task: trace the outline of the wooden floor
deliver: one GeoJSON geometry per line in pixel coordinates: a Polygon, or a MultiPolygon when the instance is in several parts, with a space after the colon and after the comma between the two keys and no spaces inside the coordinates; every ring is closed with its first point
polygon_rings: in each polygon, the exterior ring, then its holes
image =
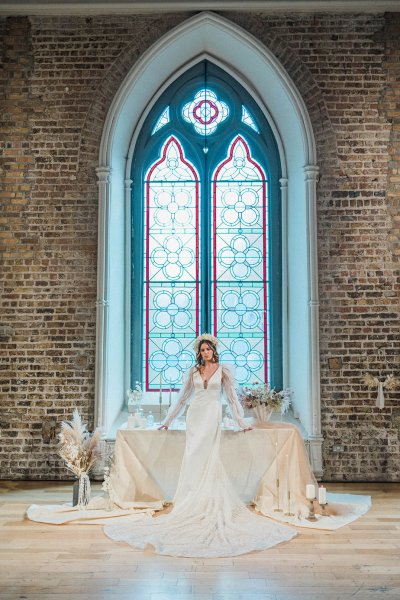
{"type": "Polygon", "coordinates": [[[33,600],[239,600],[361,600],[400,599],[400,484],[362,484],[328,485],[328,490],[372,494],[373,507],[364,517],[335,532],[326,532],[301,529],[296,539],[266,551],[228,559],[197,559],[160,557],[150,552],[136,551],[122,543],[116,543],[105,537],[100,526],[71,524],[60,526],[37,524],[24,519],[24,511],[30,503],[50,504],[70,501],[72,484],[48,482],[0,482],[0,598],[6,600],[22,599],[33,600]]]}

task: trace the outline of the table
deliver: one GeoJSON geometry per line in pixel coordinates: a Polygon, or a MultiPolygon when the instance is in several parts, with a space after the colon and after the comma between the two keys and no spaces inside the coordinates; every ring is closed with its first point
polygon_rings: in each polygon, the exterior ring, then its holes
{"type": "MultiPolygon", "coordinates": [[[[248,432],[223,430],[221,441],[221,458],[234,487],[245,503],[253,502],[258,510],[264,514],[273,514],[278,505],[277,480],[279,478],[279,507],[288,512],[288,490],[291,497],[291,510],[304,515],[308,512],[308,504],[305,497],[306,483],[317,483],[311,469],[306,449],[299,430],[295,425],[283,423],[268,423],[261,427],[248,432]]],[[[112,493],[113,501],[120,507],[126,509],[132,507],[138,502],[147,503],[152,507],[156,501],[167,502],[172,501],[177,484],[185,445],[185,430],[164,430],[120,429],[117,433],[114,458],[114,464],[111,475],[112,493]]]]}
{"type": "MultiPolygon", "coordinates": [[[[300,432],[294,424],[272,422],[248,432],[223,431],[221,443],[221,457],[232,483],[244,502],[253,503],[258,512],[268,517],[297,526],[319,529],[335,530],[357,519],[368,511],[371,505],[371,497],[348,494],[328,494],[327,516],[318,515],[317,521],[307,521],[309,504],[305,497],[306,483],[317,483],[311,469],[306,449],[300,432]],[[279,513],[278,506],[277,482],[279,477],[279,513]],[[290,490],[290,507],[288,501],[288,490],[290,490]]],[[[120,429],[116,438],[114,463],[110,475],[111,485],[110,496],[114,503],[112,510],[108,509],[108,501],[102,497],[94,497],[85,511],[69,505],[31,505],[27,510],[27,517],[31,520],[44,523],[63,524],[70,522],[88,524],[103,524],[117,521],[121,518],[135,520],[138,512],[146,511],[152,513],[163,508],[165,504],[173,499],[178,479],[185,443],[185,431],[171,429],[167,431],[120,429]]]]}

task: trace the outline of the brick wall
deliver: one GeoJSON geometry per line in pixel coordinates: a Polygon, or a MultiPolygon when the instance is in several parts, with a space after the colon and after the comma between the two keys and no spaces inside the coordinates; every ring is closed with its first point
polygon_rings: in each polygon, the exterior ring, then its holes
{"type": "MultiPolygon", "coordinates": [[[[1,198],[4,206],[0,219],[3,295],[0,337],[2,351],[0,473],[2,478],[63,478],[66,474],[54,451],[56,424],[78,406],[89,423],[93,422],[97,224],[97,192],[95,174],[101,130],[111,101],[126,73],[145,49],[188,15],[178,14],[157,18],[146,16],[125,17],[0,19],[2,39],[0,80],[1,84],[1,198]]],[[[400,98],[398,85],[400,65],[400,17],[396,15],[297,16],[291,17],[233,14],[226,15],[264,42],[281,61],[300,90],[310,114],[316,136],[321,174],[318,196],[322,416],[326,480],[399,480],[400,412],[398,392],[387,393],[386,407],[381,411],[375,407],[375,393],[360,385],[360,375],[365,369],[381,376],[398,369],[399,291],[400,98]]]]}

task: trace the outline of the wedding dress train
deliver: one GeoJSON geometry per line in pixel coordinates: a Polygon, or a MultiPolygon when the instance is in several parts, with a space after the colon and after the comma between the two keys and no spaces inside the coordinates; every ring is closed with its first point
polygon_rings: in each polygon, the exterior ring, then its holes
{"type": "Polygon", "coordinates": [[[227,367],[220,365],[205,388],[201,374],[194,368],[189,371],[186,383],[177,402],[169,411],[164,423],[169,425],[183,409],[187,401],[192,397],[186,419],[186,446],[177,488],[170,513],[156,517],[138,515],[137,521],[122,522],[104,527],[105,534],[114,540],[123,541],[138,549],[144,549],[149,543],[158,554],[188,557],[225,557],[239,555],[255,550],[262,550],[291,539],[296,535],[295,530],[258,515],[250,511],[238,496],[230,482],[220,458],[221,419],[222,413],[221,396],[224,391],[234,417],[240,427],[245,428],[246,424],[243,420],[243,410],[237,399],[232,375],[227,367]]]}

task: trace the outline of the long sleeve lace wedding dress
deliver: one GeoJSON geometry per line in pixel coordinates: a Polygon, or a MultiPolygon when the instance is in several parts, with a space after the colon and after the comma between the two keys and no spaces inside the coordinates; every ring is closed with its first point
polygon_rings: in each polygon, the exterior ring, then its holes
{"type": "Polygon", "coordinates": [[[188,557],[223,557],[239,555],[255,550],[262,550],[291,539],[297,534],[294,530],[250,511],[238,496],[230,482],[220,458],[220,446],[222,409],[221,398],[224,391],[233,416],[240,427],[245,428],[246,424],[243,418],[243,410],[237,398],[232,374],[226,366],[220,365],[210,379],[207,387],[196,367],[189,370],[185,384],[177,401],[170,409],[164,422],[167,426],[181,413],[189,399],[191,399],[186,418],[186,445],[177,488],[170,513],[154,517],[139,515],[137,521],[106,526],[104,531],[112,539],[126,542],[136,548],[143,549],[150,543],[158,554],[188,557]]]}

